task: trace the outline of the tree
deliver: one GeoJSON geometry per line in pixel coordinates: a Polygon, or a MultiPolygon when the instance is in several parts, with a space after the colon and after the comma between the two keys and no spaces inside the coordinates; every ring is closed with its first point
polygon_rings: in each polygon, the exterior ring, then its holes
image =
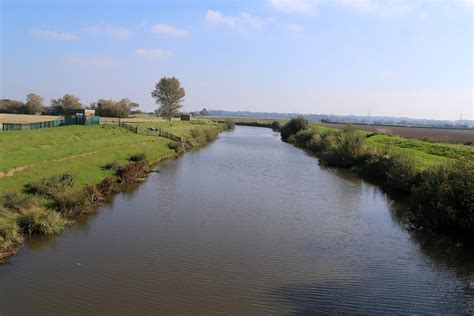
{"type": "Polygon", "coordinates": [[[64,114],[64,109],[79,109],[83,108],[83,106],[79,98],[71,94],[65,94],[62,98],[54,99],[51,100],[51,107],[47,110],[47,114],[54,115],[60,115],[64,114]]]}
{"type": "Polygon", "coordinates": [[[91,109],[95,110],[97,115],[107,117],[117,117],[124,118],[129,116],[132,109],[137,108],[140,104],[132,102],[128,99],[123,99],[117,102],[113,101],[114,100],[99,99],[97,102],[90,105],[91,109]]]}
{"type": "Polygon", "coordinates": [[[83,106],[79,98],[71,94],[65,94],[63,98],[61,100],[61,105],[63,108],[64,109],[79,109],[83,108],[83,106]]]}
{"type": "Polygon", "coordinates": [[[173,77],[169,78],[168,77],[164,77],[155,85],[155,89],[151,93],[152,97],[156,98],[156,103],[160,105],[160,106],[156,113],[166,119],[171,120],[174,116],[179,114],[179,110],[182,106],[181,102],[183,101],[185,94],[185,90],[180,86],[180,82],[177,78],[173,77]]]}
{"type": "Polygon", "coordinates": [[[209,116],[209,113],[207,109],[205,108],[204,108],[200,111],[200,115],[203,116],[209,116]]]}
{"type": "Polygon", "coordinates": [[[36,94],[32,93],[31,93],[27,95],[26,109],[25,110],[26,114],[34,114],[41,113],[44,109],[43,101],[44,99],[40,96],[36,94]]]}
{"type": "Polygon", "coordinates": [[[26,113],[26,107],[24,103],[20,101],[16,100],[7,99],[4,99],[0,100],[0,113],[22,114],[26,113]]]}

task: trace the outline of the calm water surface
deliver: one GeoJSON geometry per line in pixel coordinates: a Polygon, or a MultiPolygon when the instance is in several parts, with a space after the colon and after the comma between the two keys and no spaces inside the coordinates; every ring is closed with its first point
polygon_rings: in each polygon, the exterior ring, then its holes
{"type": "Polygon", "coordinates": [[[319,167],[315,159],[301,150],[280,141],[279,136],[268,129],[238,126],[234,132],[226,133],[208,147],[161,165],[160,172],[151,174],[147,181],[134,190],[117,195],[112,203],[101,208],[98,214],[84,219],[55,238],[32,239],[9,263],[0,267],[0,315],[35,314],[79,315],[96,314],[296,314],[336,313],[369,314],[379,313],[468,314],[474,312],[474,254],[465,246],[450,244],[432,236],[409,232],[397,217],[396,204],[377,188],[341,171],[319,167]]]}

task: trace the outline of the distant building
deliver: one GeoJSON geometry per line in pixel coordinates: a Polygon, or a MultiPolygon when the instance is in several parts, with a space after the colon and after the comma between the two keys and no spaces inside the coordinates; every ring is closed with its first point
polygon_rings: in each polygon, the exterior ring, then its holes
{"type": "Polygon", "coordinates": [[[101,122],[99,116],[95,116],[95,110],[85,109],[64,109],[64,115],[65,125],[97,125],[101,122]]]}
{"type": "Polygon", "coordinates": [[[188,114],[180,114],[180,119],[183,121],[190,121],[192,117],[192,114],[190,113],[186,113],[188,114]]]}

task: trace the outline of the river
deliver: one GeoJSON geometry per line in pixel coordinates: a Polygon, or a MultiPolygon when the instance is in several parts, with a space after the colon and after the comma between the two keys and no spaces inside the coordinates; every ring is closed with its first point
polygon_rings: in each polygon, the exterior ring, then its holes
{"type": "Polygon", "coordinates": [[[333,313],[372,314],[376,313],[461,314],[474,313],[474,253],[467,246],[448,242],[427,233],[409,231],[397,215],[397,204],[378,188],[344,171],[319,166],[316,159],[302,150],[279,140],[279,135],[266,128],[238,127],[234,131],[221,134],[219,139],[204,148],[160,165],[159,172],[150,174],[146,182],[117,195],[112,202],[101,207],[97,214],[82,219],[59,236],[47,238],[32,238],[7,264],[0,266],[0,312],[2,316],[25,314],[85,315],[90,314],[294,314],[333,313]]]}

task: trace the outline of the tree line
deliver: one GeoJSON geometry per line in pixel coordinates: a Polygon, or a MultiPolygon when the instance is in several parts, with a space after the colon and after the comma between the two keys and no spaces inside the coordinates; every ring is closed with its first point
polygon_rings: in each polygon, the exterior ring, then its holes
{"type": "Polygon", "coordinates": [[[40,114],[45,115],[63,115],[66,109],[80,109],[85,108],[95,110],[97,115],[107,117],[127,117],[136,109],[140,105],[126,98],[119,101],[115,101],[108,99],[100,99],[85,107],[77,96],[70,94],[66,94],[62,97],[50,100],[50,105],[46,106],[44,103],[44,98],[34,93],[27,94],[26,102],[19,100],[4,99],[0,100],[0,113],[19,114],[25,114],[36,115],[40,114]]]}

